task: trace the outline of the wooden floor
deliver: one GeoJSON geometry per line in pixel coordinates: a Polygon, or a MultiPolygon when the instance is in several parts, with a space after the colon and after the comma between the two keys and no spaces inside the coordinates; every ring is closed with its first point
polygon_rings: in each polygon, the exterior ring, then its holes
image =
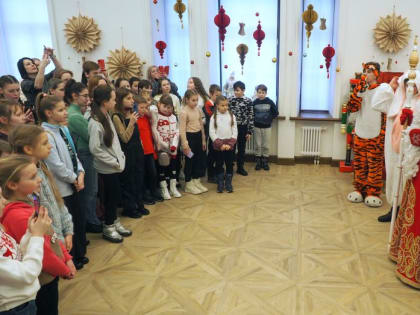
{"type": "Polygon", "coordinates": [[[103,241],[100,235],[89,234],[88,256],[91,262],[71,281],[60,280],[60,315],[111,314],[115,315],[134,314],[196,315],[205,314],[245,315],[282,314],[361,314],[365,315],[420,314],[420,292],[401,283],[394,275],[394,264],[386,258],[386,244],[389,225],[378,223],[376,217],[389,209],[387,205],[377,209],[347,202],[346,195],[351,189],[352,174],[339,174],[337,167],[308,165],[284,166],[273,165],[270,172],[252,170],[249,164],[250,175],[246,177],[234,176],[234,194],[216,194],[214,185],[210,185],[210,192],[197,196],[188,195],[150,207],[151,215],[142,220],[123,219],[124,223],[133,229],[134,235],[117,245],[103,241]]]}

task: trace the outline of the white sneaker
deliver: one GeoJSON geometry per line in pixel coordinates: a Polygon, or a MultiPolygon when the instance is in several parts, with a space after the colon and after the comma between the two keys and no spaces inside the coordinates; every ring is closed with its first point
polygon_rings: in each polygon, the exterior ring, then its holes
{"type": "Polygon", "coordinates": [[[171,197],[168,190],[166,181],[162,181],[160,182],[161,192],[161,196],[166,200],[170,200],[171,198],[171,197]]]}
{"type": "Polygon", "coordinates": [[[198,179],[192,179],[192,181],[194,184],[198,189],[199,190],[203,193],[208,191],[208,190],[205,186],[204,187],[200,181],[199,177],[198,179]]]}
{"type": "Polygon", "coordinates": [[[200,191],[193,182],[193,180],[192,180],[188,182],[187,181],[185,187],[185,191],[186,193],[190,193],[196,195],[201,193],[201,189],[200,191]]]}
{"type": "Polygon", "coordinates": [[[171,179],[170,182],[170,193],[172,196],[177,198],[182,197],[182,196],[177,189],[176,183],[177,185],[176,179],[171,179]]]}

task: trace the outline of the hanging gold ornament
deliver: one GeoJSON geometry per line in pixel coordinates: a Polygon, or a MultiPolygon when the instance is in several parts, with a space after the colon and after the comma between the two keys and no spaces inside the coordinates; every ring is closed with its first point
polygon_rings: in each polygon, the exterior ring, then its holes
{"type": "Polygon", "coordinates": [[[180,18],[181,24],[182,30],[183,28],[183,19],[182,21],[183,14],[186,10],[186,6],[185,5],[182,1],[183,0],[176,0],[176,3],[175,3],[173,8],[176,13],[178,13],[179,18],[180,18]]]}
{"type": "Polygon", "coordinates": [[[208,50],[205,55],[207,56],[205,57],[210,57],[211,55],[211,54],[208,50]]]}
{"type": "Polygon", "coordinates": [[[320,26],[320,30],[325,30],[327,29],[326,24],[326,18],[320,18],[320,22],[321,22],[320,26]]]}
{"type": "Polygon", "coordinates": [[[142,69],[143,63],[141,63],[135,52],[133,52],[123,47],[122,46],[121,50],[117,49],[113,51],[110,51],[110,56],[107,57],[107,63],[109,75],[114,79],[122,78],[127,80],[134,76],[142,77],[142,69]]]}
{"type": "Polygon", "coordinates": [[[309,48],[309,39],[311,35],[311,32],[313,28],[313,24],[318,20],[318,15],[314,8],[312,4],[310,4],[309,6],[308,4],[307,10],[303,12],[302,16],[303,20],[306,25],[305,25],[307,40],[307,48],[309,48]]]}
{"type": "Polygon", "coordinates": [[[275,57],[273,57],[272,60],[273,63],[276,63],[277,62],[277,58],[275,57]]]}
{"type": "Polygon", "coordinates": [[[402,18],[400,14],[400,16],[396,16],[395,11],[392,14],[385,17],[381,17],[374,30],[374,35],[376,44],[384,51],[390,53],[395,53],[407,46],[409,39],[411,31],[407,22],[407,18],[402,18]]]}
{"type": "Polygon", "coordinates": [[[70,19],[68,19],[68,23],[65,24],[65,35],[67,39],[67,43],[73,47],[77,52],[89,52],[93,50],[99,43],[100,37],[100,31],[97,24],[95,23],[93,19],[79,14],[79,17],[74,16],[70,19]]]}

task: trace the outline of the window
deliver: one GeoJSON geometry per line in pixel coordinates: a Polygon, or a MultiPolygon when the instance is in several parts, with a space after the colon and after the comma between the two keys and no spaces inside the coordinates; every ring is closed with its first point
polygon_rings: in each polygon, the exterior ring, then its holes
{"type": "MultiPolygon", "coordinates": [[[[230,24],[227,28],[226,37],[224,43],[224,51],[221,51],[220,58],[221,86],[225,85],[232,73],[234,73],[234,81],[240,80],[244,82],[246,86],[246,95],[250,97],[254,96],[255,87],[260,84],[265,84],[268,89],[268,96],[277,104],[278,84],[278,62],[273,62],[273,58],[278,58],[279,16],[279,11],[280,1],[276,0],[266,0],[262,1],[248,0],[220,0],[219,4],[223,6],[230,18],[230,24]],[[253,38],[253,34],[257,27],[259,19],[261,22],[262,29],[265,33],[265,38],[262,42],[259,57],[256,40],[253,38]],[[242,70],[239,56],[237,52],[237,46],[242,43],[248,45],[248,52],[245,57],[242,75],[242,70]],[[245,23],[244,31],[246,32],[244,36],[238,34],[240,28],[238,23],[245,23]],[[255,16],[258,11],[259,16],[255,16]]],[[[218,33],[218,29],[213,22],[213,27],[208,29],[212,32],[218,33]]]]}
{"type": "MultiPolygon", "coordinates": [[[[178,88],[178,93],[182,96],[186,90],[187,86],[187,82],[190,76],[190,56],[189,49],[190,45],[189,38],[189,32],[188,9],[183,13],[183,29],[181,26],[181,22],[178,15],[173,9],[174,1],[165,0],[159,1],[155,4],[150,0],[151,11],[153,30],[153,41],[155,46],[157,41],[165,41],[167,45],[164,54],[164,58],[162,59],[157,49],[153,46],[154,52],[154,61],[156,66],[164,66],[169,65],[170,70],[169,74],[169,78],[177,84],[178,88]]],[[[187,1],[183,2],[187,7],[187,1]]]]}
{"type": "MultiPolygon", "coordinates": [[[[19,81],[20,77],[17,67],[17,61],[23,57],[37,58],[42,59],[43,46],[52,47],[52,44],[47,5],[46,0],[33,0],[29,1],[25,0],[0,0],[0,35],[1,39],[0,46],[0,52],[3,64],[0,62],[0,75],[7,74],[13,74],[19,81]]],[[[55,67],[50,64],[46,72],[51,70],[55,67]]]]}
{"type": "Polygon", "coordinates": [[[328,111],[332,112],[333,95],[335,76],[335,56],[332,60],[330,68],[330,78],[327,78],[327,70],[325,64],[325,59],[322,53],[323,49],[329,44],[334,47],[333,43],[334,35],[334,22],[335,0],[303,0],[303,11],[306,10],[309,4],[313,5],[315,10],[318,14],[318,20],[314,25],[309,41],[309,49],[307,46],[307,40],[306,31],[304,25],[302,27],[301,75],[300,94],[300,111],[328,111]],[[320,30],[320,18],[326,18],[326,30],[320,30]]]}

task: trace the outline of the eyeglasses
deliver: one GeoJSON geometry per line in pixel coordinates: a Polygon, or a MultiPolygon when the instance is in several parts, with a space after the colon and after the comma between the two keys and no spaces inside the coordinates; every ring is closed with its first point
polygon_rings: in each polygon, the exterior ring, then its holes
{"type": "Polygon", "coordinates": [[[79,96],[86,98],[89,98],[89,94],[80,94],[79,96]]]}

